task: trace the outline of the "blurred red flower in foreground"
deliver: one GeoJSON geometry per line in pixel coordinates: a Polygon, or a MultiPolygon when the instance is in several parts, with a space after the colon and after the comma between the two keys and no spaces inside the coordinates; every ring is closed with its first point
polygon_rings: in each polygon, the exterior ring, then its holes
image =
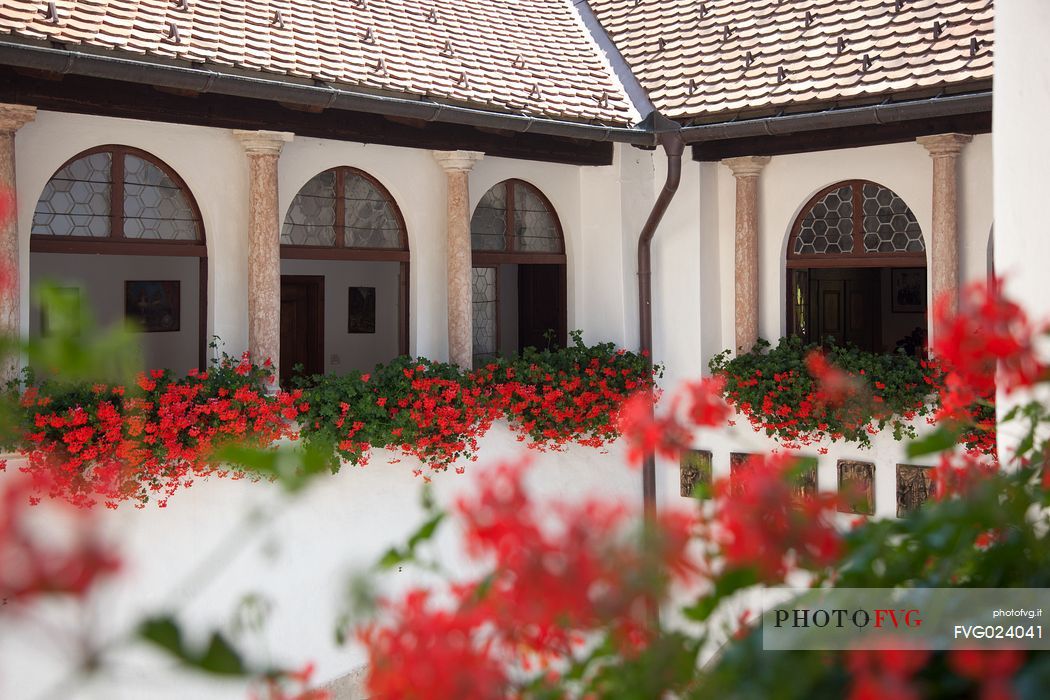
{"type": "Polygon", "coordinates": [[[681,450],[688,447],[692,437],[690,432],[678,422],[674,414],[674,407],[667,415],[656,417],[654,407],[655,399],[652,393],[646,391],[637,393],[628,399],[622,407],[619,418],[619,429],[628,442],[628,461],[633,464],[639,463],[646,455],[659,454],[674,460],[681,450]]]}
{"type": "Polygon", "coordinates": [[[835,562],[841,551],[841,538],[833,523],[838,501],[834,494],[807,494],[797,485],[799,461],[791,455],[782,453],[768,456],[754,455],[732,477],[715,483],[716,513],[712,535],[721,547],[726,564],[729,568],[745,568],[754,566],[766,581],[780,581],[793,565],[811,568],[822,568],[835,562]]]}
{"type": "Polygon", "coordinates": [[[62,502],[51,503],[47,512],[49,526],[45,534],[34,530],[33,523],[40,524],[44,511],[36,515],[36,520],[30,517],[31,497],[34,487],[30,479],[19,475],[10,475],[0,488],[0,599],[11,602],[26,602],[45,594],[85,595],[96,582],[117,572],[120,562],[114,551],[103,543],[96,526],[97,521],[93,514],[62,502]],[[58,535],[64,536],[65,545],[59,546],[54,543],[62,540],[58,535]],[[56,524],[60,524],[61,530],[55,530],[56,524]]]}
{"type": "Polygon", "coordinates": [[[997,366],[1003,389],[1008,392],[1030,386],[1046,374],[1046,368],[1037,357],[1033,343],[1035,330],[1021,306],[1003,296],[1001,280],[969,284],[960,291],[958,310],[953,313],[949,297],[940,297],[934,305],[934,337],[933,350],[949,371],[942,394],[942,416],[955,418],[961,409],[979,399],[989,399],[995,395],[997,366]]]}
{"type": "Polygon", "coordinates": [[[529,497],[524,486],[525,465],[518,463],[492,469],[477,494],[460,500],[455,509],[463,528],[467,552],[475,562],[486,565],[486,575],[452,587],[445,606],[429,591],[415,590],[385,608],[393,617],[388,624],[368,627],[359,635],[371,654],[369,689],[376,696],[406,698],[507,698],[511,675],[517,670],[548,666],[578,651],[589,633],[609,629],[624,655],[635,653],[646,645],[648,637],[644,613],[646,599],[662,599],[671,580],[690,581],[699,571],[686,552],[694,518],[680,513],[666,513],[641,537],[627,535],[638,519],[626,507],[601,501],[538,504],[529,497]]]}
{"type": "Polygon", "coordinates": [[[974,681],[980,685],[980,700],[1012,700],[1015,696],[1011,680],[1025,663],[1025,652],[1013,649],[964,649],[953,650],[948,657],[949,665],[957,675],[974,681]]]}
{"type": "Polygon", "coordinates": [[[923,668],[929,657],[929,652],[919,649],[888,649],[886,650],[855,650],[848,652],[846,660],[847,666],[853,675],[853,683],[848,700],[918,700],[922,695],[910,680],[923,668]]]}

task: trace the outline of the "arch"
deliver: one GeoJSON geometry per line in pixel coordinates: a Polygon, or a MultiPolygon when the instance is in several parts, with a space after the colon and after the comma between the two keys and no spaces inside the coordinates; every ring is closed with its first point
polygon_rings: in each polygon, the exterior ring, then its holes
{"type": "Polygon", "coordinates": [[[788,333],[813,342],[848,342],[873,351],[891,351],[899,347],[909,352],[921,352],[926,337],[926,246],[919,223],[907,203],[891,189],[872,181],[856,179],[833,183],[814,194],[799,211],[789,233],[785,261],[787,276],[786,316],[788,333]]]}
{"type": "MultiPolygon", "coordinates": [[[[97,256],[104,262],[108,256],[160,256],[197,259],[198,335],[197,366],[206,367],[207,327],[207,283],[208,271],[206,233],[199,207],[189,187],[177,172],[156,156],[139,148],[118,144],[106,144],[80,152],[61,165],[46,182],[34,210],[30,239],[30,254],[83,254],[97,256]]],[[[125,283],[125,316],[128,312],[127,294],[144,281],[127,279],[125,283]]],[[[180,310],[171,326],[181,333],[180,310]]],[[[128,271],[131,276],[143,276],[151,273],[128,271]]],[[[146,332],[158,330],[145,323],[146,332]]],[[[165,268],[176,269],[177,265],[171,262],[165,268]]]]}
{"type": "Polygon", "coordinates": [[[525,180],[513,178],[498,182],[482,196],[471,218],[474,349],[475,361],[498,354],[521,350],[530,346],[542,348],[549,344],[548,331],[553,330],[555,343],[564,347],[567,337],[567,261],[563,229],[551,201],[536,187],[525,180]]]}
{"type": "MultiPolygon", "coordinates": [[[[309,179],[292,199],[282,225],[281,242],[282,274],[282,297],[292,294],[292,285],[321,287],[309,303],[323,310],[322,317],[310,320],[311,334],[317,338],[316,348],[299,350],[310,353],[309,362],[303,363],[308,371],[321,371],[327,363],[324,353],[325,339],[350,347],[330,329],[326,332],[324,318],[330,308],[324,304],[341,304],[345,297],[350,316],[354,306],[370,305],[372,331],[348,318],[346,333],[351,334],[374,334],[376,286],[348,286],[348,290],[334,290],[337,280],[347,281],[369,275],[357,274],[369,269],[377,275],[383,263],[397,263],[396,353],[409,353],[409,319],[408,310],[410,262],[409,237],[403,214],[389,191],[372,175],[351,166],[337,166],[323,171],[309,179]],[[347,264],[335,266],[333,260],[347,264]],[[328,261],[310,264],[304,261],[328,261]]],[[[290,368],[297,362],[289,355],[280,366],[290,368]]],[[[380,352],[372,358],[384,362],[393,358],[380,352]]],[[[282,355],[292,352],[282,342],[282,355]]],[[[371,369],[365,359],[362,368],[371,369]]],[[[291,323],[285,316],[283,323],[291,323]]]]}

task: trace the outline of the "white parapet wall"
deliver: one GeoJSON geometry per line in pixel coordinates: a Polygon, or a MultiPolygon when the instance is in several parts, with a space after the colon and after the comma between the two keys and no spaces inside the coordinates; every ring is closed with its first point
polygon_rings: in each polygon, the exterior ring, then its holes
{"type": "MultiPolygon", "coordinates": [[[[322,477],[301,495],[289,498],[273,483],[223,478],[207,478],[174,495],[166,508],[125,506],[97,513],[126,563],[121,575],[89,598],[84,617],[68,604],[35,611],[32,617],[6,616],[0,628],[0,699],[31,700],[41,696],[75,668],[78,639],[120,640],[141,617],[177,610],[195,642],[203,642],[205,631],[217,627],[232,634],[239,605],[250,595],[272,609],[262,630],[235,636],[256,663],[298,668],[315,662],[317,684],[332,682],[359,667],[367,660],[357,645],[339,646],[335,640],[335,624],[351,575],[369,569],[389,547],[402,544],[423,521],[419,498],[424,479],[413,476],[414,460],[388,463],[393,454],[377,450],[366,467],[345,466],[337,475],[322,477]]],[[[640,471],[625,465],[622,445],[614,444],[608,452],[578,446],[547,453],[525,450],[505,426],[498,424],[481,440],[481,458],[459,475],[453,470],[432,476],[437,502],[448,506],[486,477],[486,467],[525,455],[534,461],[527,483],[535,494],[572,501],[595,496],[641,506],[640,471]]],[[[92,680],[81,679],[51,696],[65,700],[202,700],[247,698],[243,684],[208,682],[176,669],[167,659],[150,651],[116,646],[114,669],[92,680]]],[[[435,540],[436,558],[461,577],[469,571],[453,525],[435,540]]],[[[406,567],[383,578],[388,594],[428,581],[427,577],[406,567]]]]}
{"type": "MultiPolygon", "coordinates": [[[[932,466],[936,463],[936,457],[909,458],[906,453],[907,440],[896,441],[889,429],[871,437],[870,447],[855,442],[825,441],[806,446],[800,450],[787,450],[773,438],[755,430],[743,416],[735,416],[735,425],[719,429],[701,429],[694,435],[693,448],[711,453],[714,479],[729,478],[732,453],[767,454],[775,451],[795,453],[817,459],[817,489],[825,493],[839,490],[838,465],[840,461],[869,463],[874,465],[874,517],[897,517],[897,465],[932,466]]],[[[665,504],[670,505],[682,500],[679,487],[679,464],[665,460],[662,465],[659,491],[665,504]]],[[[932,428],[922,417],[911,422],[919,436],[932,428]]]]}

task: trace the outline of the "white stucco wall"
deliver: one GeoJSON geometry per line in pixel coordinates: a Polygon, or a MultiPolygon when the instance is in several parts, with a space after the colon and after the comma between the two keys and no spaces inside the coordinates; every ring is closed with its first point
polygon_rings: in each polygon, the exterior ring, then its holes
{"type": "MultiPolygon", "coordinates": [[[[255,663],[301,667],[307,660],[317,663],[315,681],[323,683],[346,674],[366,660],[357,645],[338,647],[333,630],[352,574],[364,572],[391,546],[402,544],[422,522],[418,493],[423,479],[412,476],[411,460],[388,465],[389,453],[377,452],[367,467],[345,466],[338,475],[323,478],[299,497],[288,500],[272,484],[211,478],[179,492],[164,509],[123,507],[98,513],[127,563],[121,576],[99,590],[89,603],[91,633],[95,639],[120,638],[137,619],[177,608],[193,639],[200,641],[206,631],[218,626],[230,633],[237,606],[250,593],[274,604],[264,632],[238,638],[255,663]],[[210,558],[212,575],[194,576],[193,571],[210,558]]],[[[61,694],[63,700],[242,700],[248,695],[240,684],[208,682],[178,671],[152,653],[117,653],[114,672],[92,682],[81,681],[61,694]]],[[[614,446],[609,455],[590,448],[570,448],[564,453],[530,453],[535,461],[527,481],[533,493],[574,502],[592,496],[637,505],[639,472],[623,465],[621,448],[614,446]]],[[[7,616],[0,628],[0,698],[36,698],[70,669],[70,648],[7,616]]],[[[447,507],[485,477],[485,469],[523,452],[508,429],[498,425],[482,440],[482,458],[461,475],[451,471],[432,475],[436,498],[447,507]]],[[[447,528],[433,550],[440,562],[462,575],[464,559],[454,528],[447,528]]],[[[407,570],[391,572],[384,580],[388,595],[427,579],[407,570]]],[[[64,630],[79,623],[64,606],[42,612],[55,615],[64,630]]]]}
{"type": "Polygon", "coordinates": [[[1050,258],[1050,236],[1046,235],[1047,224],[1041,204],[1045,201],[1050,171],[1050,135],[1046,127],[1046,115],[1050,107],[1050,63],[1047,59],[1044,38],[1050,30],[1050,4],[1039,0],[1011,0],[996,7],[996,79],[994,109],[995,163],[995,260],[997,273],[1007,276],[1008,292],[1021,298],[1036,318],[1050,317],[1050,292],[1044,262],[1050,258]]]}
{"type": "MultiPolygon", "coordinates": [[[[774,342],[785,333],[786,255],[790,229],[805,203],[821,189],[836,182],[852,179],[872,180],[891,189],[904,199],[918,220],[926,242],[928,257],[932,242],[932,160],[924,148],[915,142],[780,156],[773,157],[760,176],[759,245],[760,294],[759,335],[774,342]]],[[[983,278],[986,274],[988,242],[992,221],[991,135],[979,135],[961,152],[959,168],[959,234],[960,280],[983,278]]],[[[734,287],[735,181],[728,167],[706,162],[701,169],[718,184],[702,191],[701,210],[714,209],[703,221],[717,220],[718,254],[720,259],[718,300],[722,309],[714,312],[712,305],[704,304],[704,315],[714,313],[721,321],[721,341],[702,350],[704,367],[712,356],[733,345],[734,321],[732,310],[734,287]]]]}
{"type": "MultiPolygon", "coordinates": [[[[994,252],[996,273],[1004,277],[1008,294],[1022,303],[1032,318],[1041,323],[1050,319],[1050,291],[1044,264],[1050,257],[1050,239],[1042,207],[1050,178],[1050,135],[1046,128],[1046,115],[1050,107],[1050,64],[1045,49],[1045,37],[1050,29],[1050,4],[1039,0],[1011,0],[996,7],[996,79],[993,117],[995,144],[995,241],[994,252]]],[[[1000,457],[1007,460],[1025,431],[1017,423],[1000,428],[1000,457]]],[[[1001,391],[997,406],[1001,418],[1013,406],[1033,398],[1026,391],[1005,396],[1001,391]]],[[[1044,362],[1050,357],[1050,347],[1045,338],[1040,346],[1044,362]]],[[[1045,405],[1050,399],[1044,386],[1038,397],[1045,405]]]]}
{"type": "MultiPolygon", "coordinates": [[[[106,144],[122,144],[143,149],[166,163],[185,180],[201,211],[207,239],[209,258],[208,295],[209,299],[208,336],[220,335],[228,352],[239,353],[247,344],[247,167],[241,147],[228,130],[41,111],[36,120],[18,132],[16,143],[21,269],[29,270],[29,240],[33,209],[47,179],[69,158],[88,148],[106,144]]],[[[625,317],[625,304],[636,313],[635,240],[653,199],[653,169],[651,153],[617,147],[616,163],[609,167],[582,167],[486,156],[470,174],[471,210],[490,187],[510,177],[534,183],[550,200],[564,230],[568,262],[567,317],[569,329],[584,328],[588,342],[637,343],[637,319],[625,317]]],[[[318,172],[341,165],[359,168],[376,178],[390,193],[404,215],[411,253],[409,305],[409,352],[437,359],[447,359],[446,231],[445,174],[426,150],[298,137],[286,145],[279,160],[279,206],[283,216],[298,190],[318,172]]],[[[28,308],[29,275],[22,274],[23,308],[28,308]]],[[[23,314],[23,331],[29,331],[28,314],[23,314]]]]}

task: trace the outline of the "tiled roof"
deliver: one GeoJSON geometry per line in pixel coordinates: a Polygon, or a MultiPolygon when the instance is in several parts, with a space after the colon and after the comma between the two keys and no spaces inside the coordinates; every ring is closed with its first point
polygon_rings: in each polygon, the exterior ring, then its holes
{"type": "Polygon", "coordinates": [[[724,116],[823,103],[853,102],[890,94],[933,92],[991,81],[993,62],[993,0],[588,0],[591,7],[659,111],[673,118],[724,116]]]}
{"type": "Polygon", "coordinates": [[[0,2],[0,33],[185,61],[323,81],[366,91],[425,97],[433,100],[570,120],[624,125],[638,118],[607,61],[568,0],[59,0],[53,3],[33,1],[0,2]],[[49,17],[49,4],[54,4],[56,18],[49,17]]]}

